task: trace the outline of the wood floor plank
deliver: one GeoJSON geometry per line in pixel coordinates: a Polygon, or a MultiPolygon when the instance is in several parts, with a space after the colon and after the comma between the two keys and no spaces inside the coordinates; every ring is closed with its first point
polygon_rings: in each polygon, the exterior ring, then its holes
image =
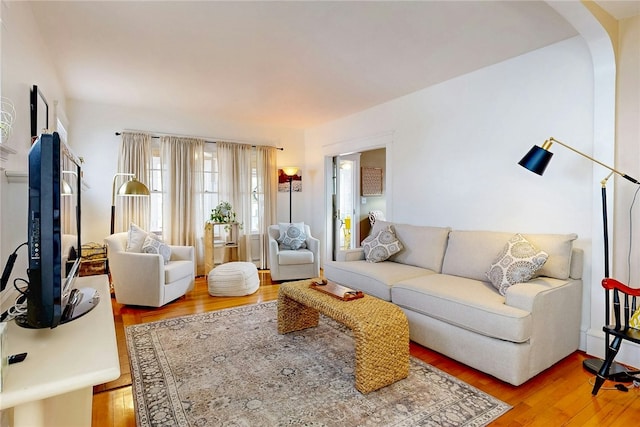
{"type": "MultiPolygon", "coordinates": [[[[637,424],[640,411],[640,388],[632,388],[626,393],[611,389],[614,384],[607,382],[596,398],[591,395],[593,375],[582,369],[582,362],[587,356],[579,350],[519,387],[512,386],[412,342],[409,350],[412,355],[510,404],[513,408],[490,425],[495,426],[521,427],[536,426],[592,426],[605,427],[637,424]]],[[[117,380],[94,387],[92,427],[135,427],[135,420],[130,371],[125,334],[125,328],[130,325],[149,322],[186,315],[230,308],[269,301],[277,299],[279,284],[271,282],[268,271],[259,271],[261,285],[254,295],[239,297],[209,297],[206,277],[197,278],[195,288],[185,296],[161,308],[151,308],[124,306],[111,299],[114,316],[121,369],[121,376],[117,380]]]]}

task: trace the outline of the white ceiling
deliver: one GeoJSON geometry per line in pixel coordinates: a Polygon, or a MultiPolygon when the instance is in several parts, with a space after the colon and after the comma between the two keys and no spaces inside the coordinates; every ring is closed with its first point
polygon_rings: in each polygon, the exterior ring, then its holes
{"type": "MultiPolygon", "coordinates": [[[[292,1],[288,2],[208,1],[151,1],[137,2],[43,1],[32,3],[32,8],[67,95],[71,99],[146,108],[169,107],[189,111],[213,118],[246,123],[303,128],[339,118],[446,80],[576,35],[576,31],[546,3],[537,1],[490,1],[356,2],[292,1]]],[[[616,13],[623,13],[628,2],[610,2],[616,13]]]]}

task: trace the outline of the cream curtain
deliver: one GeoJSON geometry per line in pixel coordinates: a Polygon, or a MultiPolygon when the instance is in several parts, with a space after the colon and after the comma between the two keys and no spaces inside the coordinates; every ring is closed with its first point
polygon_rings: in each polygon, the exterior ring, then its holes
{"type": "MultiPolygon", "coordinates": [[[[119,154],[117,171],[120,173],[133,173],[138,180],[149,187],[150,178],[149,173],[151,162],[151,136],[145,133],[123,132],[122,137],[119,154]]],[[[150,217],[150,202],[148,197],[121,197],[115,196],[115,214],[114,232],[119,232],[128,230],[131,221],[144,229],[148,229],[150,217]]],[[[116,179],[116,190],[129,178],[127,177],[118,176],[116,179]]]]}
{"type": "Polygon", "coordinates": [[[250,234],[246,233],[251,221],[251,204],[250,197],[252,197],[251,178],[251,159],[252,149],[251,145],[225,142],[216,142],[216,146],[219,169],[219,200],[229,202],[236,213],[237,221],[243,225],[239,235],[238,259],[242,261],[251,261],[250,234]]]}
{"type": "Polygon", "coordinates": [[[243,225],[240,235],[240,246],[238,252],[238,259],[251,262],[255,261],[252,257],[252,240],[257,240],[258,253],[259,257],[258,264],[259,268],[267,268],[267,246],[266,231],[276,218],[277,174],[276,161],[276,147],[260,146],[254,148],[250,145],[224,142],[216,142],[217,155],[219,167],[219,201],[228,201],[233,207],[236,212],[237,218],[243,225]],[[257,236],[251,234],[251,206],[253,197],[258,198],[259,213],[258,213],[257,236]],[[252,188],[252,158],[253,150],[255,150],[257,186],[252,188]]]}
{"type": "Polygon", "coordinates": [[[168,244],[194,246],[196,251],[196,261],[198,274],[204,274],[204,250],[203,239],[204,235],[203,198],[204,140],[191,138],[182,138],[170,136],[160,137],[163,198],[163,238],[168,244]]]}
{"type": "Polygon", "coordinates": [[[257,194],[262,193],[262,199],[260,205],[261,211],[259,217],[258,227],[259,239],[260,265],[260,269],[267,269],[268,249],[267,229],[269,225],[274,224],[276,220],[276,200],[278,187],[276,148],[267,146],[258,146],[256,149],[256,165],[258,184],[258,189],[257,194]]]}

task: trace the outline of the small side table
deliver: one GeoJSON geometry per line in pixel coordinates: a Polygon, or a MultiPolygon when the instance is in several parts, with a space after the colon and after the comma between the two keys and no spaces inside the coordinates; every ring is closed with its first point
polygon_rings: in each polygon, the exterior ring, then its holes
{"type": "Polygon", "coordinates": [[[205,226],[205,271],[211,271],[217,265],[231,261],[235,261],[239,258],[237,252],[239,245],[239,223],[212,223],[208,222],[205,226]],[[222,252],[221,262],[216,262],[216,256],[218,251],[222,252]],[[226,262],[227,255],[230,256],[226,262]]]}

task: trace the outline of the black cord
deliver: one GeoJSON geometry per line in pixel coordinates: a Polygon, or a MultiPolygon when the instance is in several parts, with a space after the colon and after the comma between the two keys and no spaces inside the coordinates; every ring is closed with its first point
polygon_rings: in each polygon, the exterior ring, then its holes
{"type": "MultiPolygon", "coordinates": [[[[17,247],[9,257],[6,264],[1,278],[0,279],[0,292],[4,291],[12,271],[17,255],[18,250],[23,246],[27,245],[29,242],[24,242],[17,247]]],[[[27,297],[29,282],[22,278],[16,278],[13,282],[13,286],[20,294],[16,300],[13,307],[17,305],[23,304],[27,297]],[[20,289],[18,285],[19,280],[27,284],[26,288],[20,289]]],[[[0,314],[0,321],[4,321],[9,315],[12,309],[10,309],[0,314]]]]}
{"type": "Polygon", "coordinates": [[[0,292],[4,291],[8,282],[10,276],[16,259],[17,259],[17,251],[23,246],[27,245],[29,242],[24,242],[17,247],[9,257],[6,264],[0,279],[0,292]]]}
{"type": "Polygon", "coordinates": [[[29,283],[26,279],[22,278],[15,278],[13,284],[14,288],[22,295],[25,296],[28,294],[29,288],[29,283]],[[21,289],[17,286],[18,281],[24,282],[27,285],[22,289],[21,289]]]}
{"type": "Polygon", "coordinates": [[[640,186],[638,186],[634,194],[629,210],[629,246],[627,262],[628,264],[628,278],[626,283],[629,284],[631,279],[630,280],[631,268],[631,257],[632,251],[633,235],[632,230],[633,232],[633,218],[632,213],[633,209],[638,193],[640,190],[640,186]]]}

